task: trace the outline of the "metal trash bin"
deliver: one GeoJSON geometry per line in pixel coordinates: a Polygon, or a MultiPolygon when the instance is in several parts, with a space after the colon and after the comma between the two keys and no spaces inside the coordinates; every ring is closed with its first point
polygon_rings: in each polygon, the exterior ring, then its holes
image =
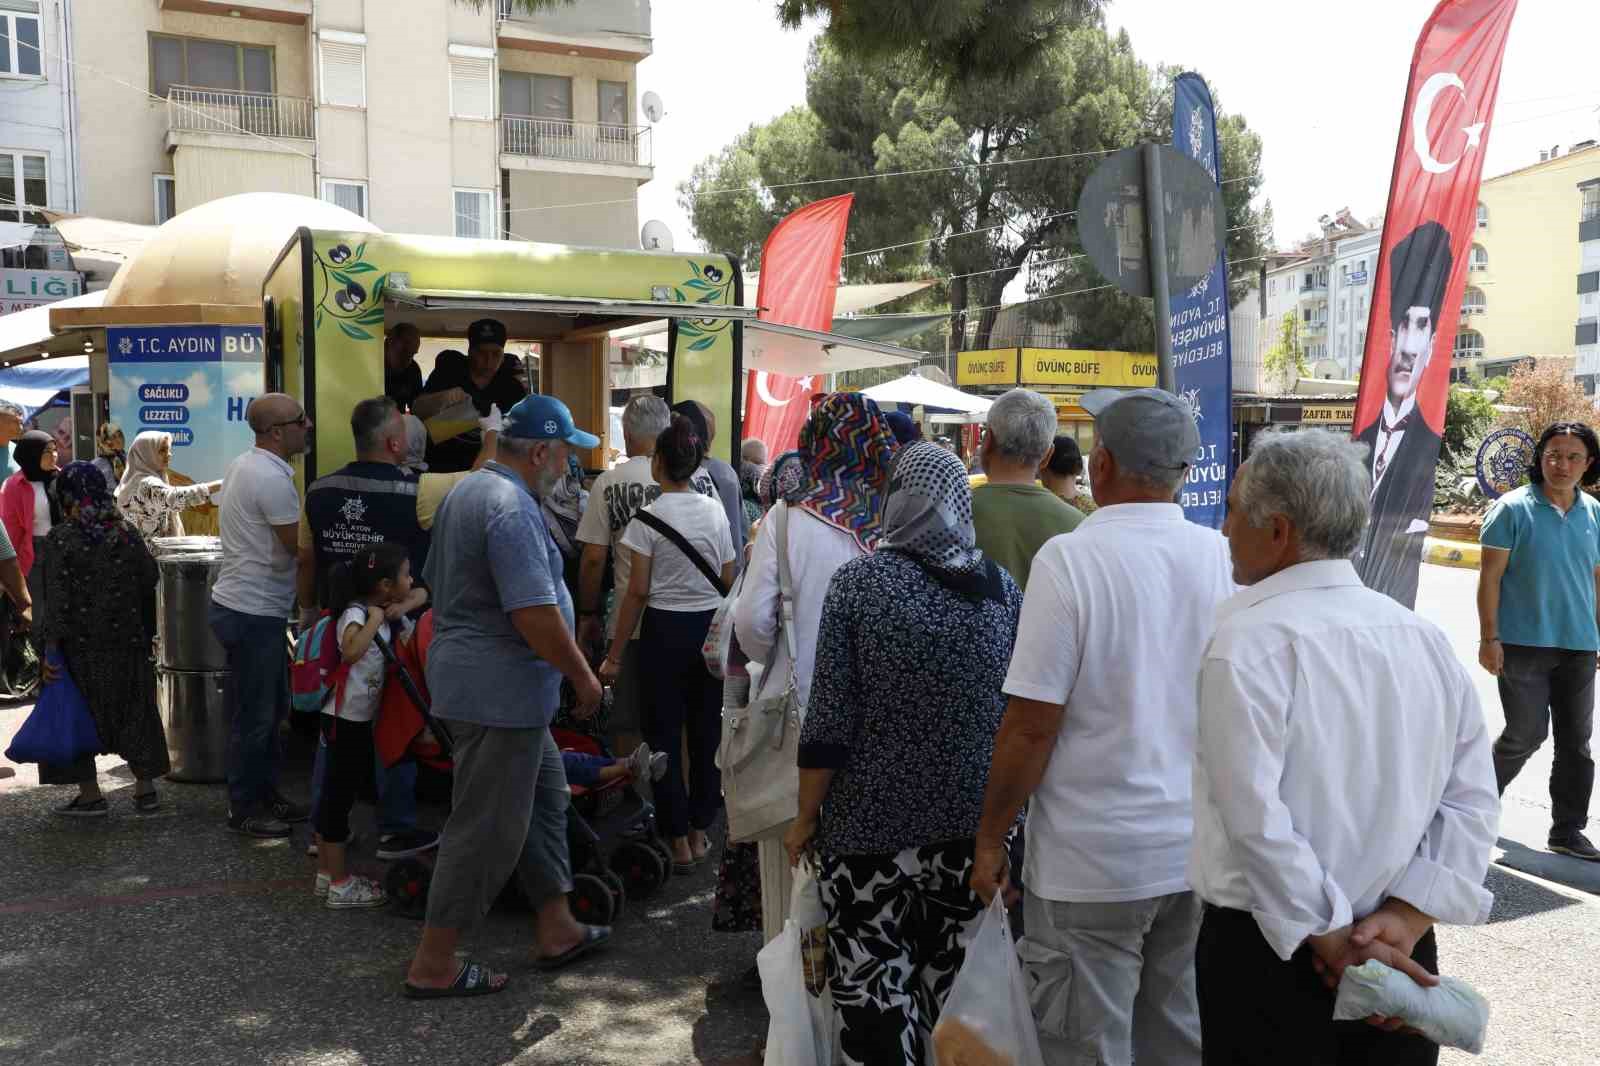
{"type": "Polygon", "coordinates": [[[159,572],[157,624],[157,698],[172,767],[168,776],[176,781],[215,782],[225,779],[228,742],[231,731],[231,710],[224,695],[228,678],[226,652],[212,631],[209,621],[210,592],[221,563],[220,539],[213,537],[160,538],[155,545],[159,572]]]}

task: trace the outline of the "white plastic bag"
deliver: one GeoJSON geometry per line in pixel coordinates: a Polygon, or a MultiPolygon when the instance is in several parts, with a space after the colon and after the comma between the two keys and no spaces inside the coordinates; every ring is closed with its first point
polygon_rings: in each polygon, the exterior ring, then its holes
{"type": "Polygon", "coordinates": [[[838,1055],[837,1021],[827,981],[827,915],[821,899],[817,870],[810,858],[803,858],[796,870],[791,897],[790,917],[800,932],[801,961],[819,1066],[830,1066],[838,1055]]]}
{"type": "Polygon", "coordinates": [[[1489,1007],[1486,999],[1461,979],[1445,976],[1437,986],[1424,987],[1409,976],[1374,959],[1345,969],[1340,981],[1333,1018],[1337,1020],[1359,1020],[1375,1014],[1402,1019],[1434,1043],[1478,1054],[1482,1051],[1488,1021],[1489,1007]]]}
{"type": "Polygon", "coordinates": [[[819,1057],[812,1024],[808,994],[806,990],[801,959],[801,931],[791,917],[781,934],[762,949],[757,958],[763,993],[770,1018],[763,1066],[827,1066],[819,1057]]]}
{"type": "Polygon", "coordinates": [[[998,893],[988,909],[979,917],[978,926],[933,1032],[932,1059],[934,1066],[1044,1066],[1035,1023],[1002,898],[998,893]]]}

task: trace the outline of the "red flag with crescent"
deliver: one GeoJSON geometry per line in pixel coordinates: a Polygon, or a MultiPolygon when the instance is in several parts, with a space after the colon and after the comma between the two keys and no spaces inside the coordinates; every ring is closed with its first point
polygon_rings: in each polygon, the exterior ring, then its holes
{"type": "Polygon", "coordinates": [[[1482,269],[1481,250],[1474,245],[1477,201],[1506,42],[1518,0],[1441,0],[1424,26],[1413,55],[1373,289],[1354,423],[1355,439],[1368,446],[1373,485],[1369,525],[1354,560],[1366,584],[1409,607],[1414,605],[1422,550],[1430,515],[1459,310],[1470,270],[1482,269]]]}
{"type": "MultiPolygon", "coordinates": [[[[757,297],[758,319],[818,331],[829,331],[833,318],[842,252],[853,193],[814,202],[788,215],[772,230],[763,247],[757,297]]],[[[764,440],[772,457],[796,446],[799,432],[810,412],[812,397],[826,385],[822,374],[796,378],[747,367],[742,437],[764,440]]]]}

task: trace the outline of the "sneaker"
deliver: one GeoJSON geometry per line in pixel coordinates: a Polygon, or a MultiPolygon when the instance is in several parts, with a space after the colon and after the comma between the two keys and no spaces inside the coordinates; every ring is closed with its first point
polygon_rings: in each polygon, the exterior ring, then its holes
{"type": "Polygon", "coordinates": [[[374,880],[359,876],[351,876],[337,884],[330,884],[326,898],[326,906],[331,909],[346,909],[369,908],[382,906],[388,902],[387,897],[382,887],[374,880]]]}
{"type": "Polygon", "coordinates": [[[1548,843],[1548,850],[1591,862],[1600,862],[1600,851],[1581,833],[1575,832],[1567,836],[1559,838],[1551,838],[1548,843]]]}
{"type": "Polygon", "coordinates": [[[230,816],[227,823],[230,830],[240,834],[264,839],[288,837],[291,833],[290,825],[267,814],[245,816],[230,816]]]}
{"type": "MultiPolygon", "coordinates": [[[[318,838],[314,833],[306,850],[307,857],[317,858],[319,854],[318,838]]],[[[346,844],[347,850],[354,850],[359,846],[360,835],[352,830],[346,844]]]]}
{"type": "Polygon", "coordinates": [[[325,873],[320,872],[316,875],[314,887],[314,896],[318,898],[326,898],[329,893],[331,882],[331,876],[325,873]]]}
{"type": "Polygon", "coordinates": [[[296,823],[308,821],[310,815],[309,807],[294,803],[281,796],[275,795],[270,804],[271,813],[277,821],[285,823],[296,823]]]}
{"type": "Polygon", "coordinates": [[[652,753],[648,745],[642,743],[629,759],[629,766],[634,780],[655,782],[664,778],[668,765],[668,754],[664,752],[652,753]]]}
{"type": "Polygon", "coordinates": [[[428,830],[415,829],[380,835],[376,856],[379,860],[391,861],[413,856],[437,848],[439,843],[439,834],[428,830]]]}
{"type": "Polygon", "coordinates": [[[84,803],[81,796],[76,796],[67,803],[54,808],[54,813],[65,816],[74,817],[108,817],[109,805],[103,796],[93,801],[84,803]]]}

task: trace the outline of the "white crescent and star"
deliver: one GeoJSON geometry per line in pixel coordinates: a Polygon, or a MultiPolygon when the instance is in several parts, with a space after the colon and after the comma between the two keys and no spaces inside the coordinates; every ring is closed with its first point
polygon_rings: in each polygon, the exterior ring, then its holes
{"type": "Polygon", "coordinates": [[[1465,95],[1465,85],[1455,73],[1445,71],[1435,73],[1424,82],[1416,97],[1412,112],[1412,126],[1413,148],[1424,170],[1432,174],[1444,174],[1455,168],[1468,150],[1479,147],[1486,123],[1480,121],[1460,128],[1466,136],[1466,144],[1461,156],[1447,163],[1435,158],[1428,136],[1428,125],[1436,98],[1444,90],[1452,88],[1465,95]]]}
{"type": "MultiPolygon", "coordinates": [[[[787,405],[794,397],[780,401],[774,398],[770,391],[768,381],[768,371],[756,371],[755,387],[758,397],[766,404],[771,407],[780,408],[787,405]]],[[[799,392],[805,394],[811,391],[812,376],[798,378],[799,392]]]]}

